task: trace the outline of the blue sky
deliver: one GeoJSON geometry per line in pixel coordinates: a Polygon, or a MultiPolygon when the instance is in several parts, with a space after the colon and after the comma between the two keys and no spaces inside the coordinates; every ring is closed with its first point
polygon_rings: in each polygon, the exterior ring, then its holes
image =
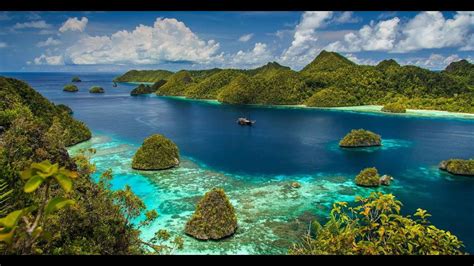
{"type": "Polygon", "coordinates": [[[299,70],[312,60],[322,49],[339,52],[359,64],[375,64],[383,59],[394,58],[402,64],[413,64],[432,69],[442,69],[451,62],[463,59],[474,60],[474,12],[345,12],[0,12],[0,71],[93,71],[118,72],[130,69],[202,69],[215,67],[230,68],[253,68],[273,60],[299,70]]]}

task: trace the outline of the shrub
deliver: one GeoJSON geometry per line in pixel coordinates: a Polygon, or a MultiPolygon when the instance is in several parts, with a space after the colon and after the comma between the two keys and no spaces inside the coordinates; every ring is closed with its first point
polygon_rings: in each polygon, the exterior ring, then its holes
{"type": "Polygon", "coordinates": [[[402,203],[391,194],[385,194],[373,192],[366,198],[356,197],[356,206],[350,207],[347,202],[339,202],[334,204],[330,214],[329,221],[324,225],[320,225],[316,220],[312,224],[312,231],[303,237],[302,242],[294,245],[288,253],[296,255],[458,255],[463,254],[462,248],[463,244],[457,237],[449,232],[437,228],[427,220],[431,215],[424,210],[418,208],[413,216],[404,216],[400,214],[402,203]]]}
{"type": "Polygon", "coordinates": [[[406,109],[402,104],[398,103],[389,103],[385,105],[384,105],[382,109],[380,109],[384,112],[397,113],[406,113],[406,109]]]}

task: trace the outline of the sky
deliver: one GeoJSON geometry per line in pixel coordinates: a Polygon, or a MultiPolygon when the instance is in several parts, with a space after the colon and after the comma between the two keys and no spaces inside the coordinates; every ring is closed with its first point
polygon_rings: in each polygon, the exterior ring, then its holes
{"type": "Polygon", "coordinates": [[[394,59],[403,65],[410,64],[434,70],[444,69],[449,63],[463,59],[474,62],[474,12],[374,12],[332,12],[328,11],[288,12],[233,12],[227,11],[203,12],[34,12],[0,12],[0,72],[55,71],[90,72],[120,72],[132,69],[166,69],[174,71],[182,69],[235,68],[254,68],[272,61],[288,66],[295,70],[299,70],[309,63],[323,50],[338,52],[358,64],[373,65],[385,59],[394,59]]]}

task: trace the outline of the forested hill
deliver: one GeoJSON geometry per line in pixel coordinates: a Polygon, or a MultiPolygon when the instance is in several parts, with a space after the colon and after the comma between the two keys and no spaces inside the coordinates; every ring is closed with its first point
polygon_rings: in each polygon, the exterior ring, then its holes
{"type": "Polygon", "coordinates": [[[158,89],[157,94],[162,95],[184,96],[197,99],[216,99],[224,103],[247,104],[274,104],[278,105],[291,104],[302,104],[315,107],[331,107],[395,103],[401,104],[407,108],[443,110],[449,111],[474,113],[474,66],[466,60],[451,63],[444,71],[436,72],[410,65],[402,66],[392,59],[382,61],[377,66],[358,65],[338,53],[322,51],[315,59],[300,71],[294,71],[273,61],[259,68],[247,70],[233,69],[183,70],[164,77],[157,71],[157,77],[153,78],[153,71],[139,71],[133,70],[116,79],[130,81],[144,81],[143,76],[150,75],[147,80],[155,80],[166,79],[167,83],[158,89]]]}

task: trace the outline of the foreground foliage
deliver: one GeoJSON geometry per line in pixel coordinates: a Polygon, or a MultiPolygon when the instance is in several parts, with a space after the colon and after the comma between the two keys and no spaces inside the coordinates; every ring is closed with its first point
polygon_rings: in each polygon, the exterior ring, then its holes
{"type": "Polygon", "coordinates": [[[23,82],[17,80],[0,77],[0,120],[5,132],[0,132],[0,218],[0,254],[136,254],[153,253],[166,254],[182,247],[182,239],[173,237],[165,230],[158,230],[152,239],[144,240],[140,239],[140,230],[149,226],[158,215],[155,210],[147,210],[143,202],[127,186],[122,190],[112,191],[110,183],[112,179],[111,170],[99,176],[99,182],[95,183],[92,179],[96,167],[88,162],[95,150],[84,151],[72,159],[64,146],[90,139],[90,130],[83,124],[70,116],[70,109],[65,106],[56,106],[50,102],[23,82]]]}
{"type": "Polygon", "coordinates": [[[449,232],[437,228],[427,220],[431,215],[419,208],[413,216],[405,216],[400,214],[402,203],[391,194],[373,193],[367,198],[356,197],[356,205],[352,207],[346,202],[335,203],[331,211],[329,220],[324,226],[315,221],[312,225],[312,230],[303,238],[302,242],[293,246],[290,250],[289,254],[300,255],[306,254],[317,255],[401,255],[458,255],[462,254],[463,243],[454,235],[449,232]]]}
{"type": "MultiPolygon", "coordinates": [[[[63,141],[65,146],[70,146],[86,140],[90,139],[91,133],[84,123],[76,120],[69,114],[73,111],[69,108],[62,105],[56,106],[25,83],[15,79],[0,77],[0,125],[7,129],[15,124],[15,130],[24,131],[27,127],[31,127],[27,130],[30,134],[36,131],[41,131],[46,130],[51,127],[54,121],[57,120],[57,126],[62,128],[62,133],[59,138],[63,141]],[[22,122],[14,123],[15,119],[22,122]]],[[[11,136],[16,139],[19,136],[11,136]]]]}

